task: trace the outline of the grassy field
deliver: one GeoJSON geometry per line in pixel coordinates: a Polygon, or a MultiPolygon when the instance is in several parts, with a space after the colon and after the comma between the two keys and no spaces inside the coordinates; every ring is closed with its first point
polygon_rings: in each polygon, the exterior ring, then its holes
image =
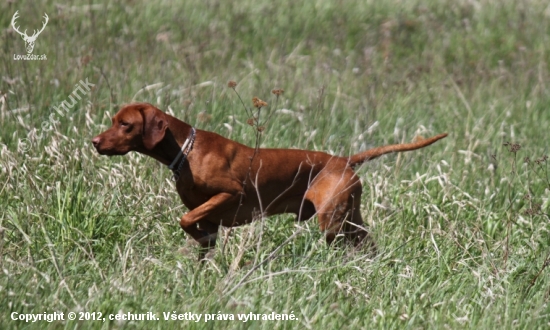
{"type": "Polygon", "coordinates": [[[0,3],[1,48],[0,67],[0,329],[149,329],[154,328],[227,329],[394,329],[401,328],[426,329],[542,329],[550,327],[550,199],[550,177],[547,160],[550,120],[550,5],[543,0],[417,1],[296,1],[142,0],[98,2],[76,0],[64,5],[58,2],[8,1],[0,3]],[[196,263],[197,248],[179,227],[179,219],[185,211],[174,188],[169,170],[154,160],[135,153],[122,157],[98,156],[89,140],[110,125],[110,118],[123,104],[133,101],[150,102],[201,129],[210,130],[251,146],[255,144],[255,132],[237,95],[226,84],[233,79],[247,107],[252,107],[252,96],[266,100],[271,118],[262,134],[262,147],[317,149],[343,156],[380,145],[403,142],[448,131],[450,136],[428,148],[410,153],[385,156],[359,169],[364,187],[362,212],[380,252],[374,258],[360,250],[327,248],[315,219],[299,224],[290,215],[271,217],[237,229],[221,229],[218,247],[205,264],[196,263]],[[15,60],[14,54],[26,54],[24,40],[9,27],[14,12],[19,11],[19,30],[39,29],[45,12],[50,22],[37,39],[33,54],[48,56],[42,61],[15,60]],[[154,312],[159,321],[91,321],[93,317],[154,312]],[[13,321],[13,313],[38,314],[62,312],[66,321],[13,321]],[[273,313],[295,315],[296,321],[241,321],[238,315],[273,313]],[[168,313],[202,313],[201,322],[164,320],[168,313]],[[81,97],[69,111],[58,108],[76,90],[81,97]],[[277,102],[271,91],[276,87],[286,91],[277,102]],[[70,311],[84,320],[67,321],[70,311]],[[88,91],[80,82],[95,85],[88,91]]]}

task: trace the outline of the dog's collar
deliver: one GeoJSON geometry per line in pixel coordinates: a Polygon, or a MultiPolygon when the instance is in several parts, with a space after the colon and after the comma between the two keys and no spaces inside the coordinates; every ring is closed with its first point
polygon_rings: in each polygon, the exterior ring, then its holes
{"type": "Polygon", "coordinates": [[[173,171],[173,179],[176,183],[179,179],[181,169],[189,153],[193,147],[196,135],[196,131],[193,126],[191,129],[191,134],[186,140],[183,144],[178,154],[168,168],[173,171]],[[175,167],[178,162],[179,159],[179,164],[176,169],[175,167]]]}

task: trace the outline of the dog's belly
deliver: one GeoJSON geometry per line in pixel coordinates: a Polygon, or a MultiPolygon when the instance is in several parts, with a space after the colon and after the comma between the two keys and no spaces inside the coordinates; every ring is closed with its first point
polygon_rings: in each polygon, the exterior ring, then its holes
{"type": "Polygon", "coordinates": [[[297,196],[294,198],[289,198],[275,202],[267,206],[261,205],[255,201],[256,203],[250,201],[237,205],[221,209],[208,215],[205,220],[217,224],[227,227],[231,227],[244,225],[268,216],[287,213],[296,215],[297,220],[306,220],[314,216],[315,212],[315,208],[310,201],[303,199],[303,196],[297,196]]]}

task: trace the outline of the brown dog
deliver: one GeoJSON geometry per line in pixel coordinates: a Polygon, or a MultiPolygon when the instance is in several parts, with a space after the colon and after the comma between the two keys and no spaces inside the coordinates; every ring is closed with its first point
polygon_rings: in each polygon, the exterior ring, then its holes
{"type": "Polygon", "coordinates": [[[353,168],[362,163],[388,153],[415,150],[429,145],[448,135],[442,134],[413,143],[392,145],[375,148],[349,157],[334,156],[322,152],[290,149],[253,149],[212,132],[198,130],[146,103],[137,103],[124,106],[112,119],[112,127],[94,138],[92,143],[101,155],[123,155],[130,151],[136,151],[152,157],[173,169],[177,190],[183,203],[190,211],[181,218],[180,224],[183,230],[200,243],[202,247],[199,259],[203,258],[207,250],[214,247],[219,226],[238,226],[254,221],[257,217],[285,213],[294,213],[299,221],[306,220],[317,214],[321,230],[325,231],[327,243],[331,243],[339,233],[357,245],[367,236],[360,212],[362,186],[353,168]]]}

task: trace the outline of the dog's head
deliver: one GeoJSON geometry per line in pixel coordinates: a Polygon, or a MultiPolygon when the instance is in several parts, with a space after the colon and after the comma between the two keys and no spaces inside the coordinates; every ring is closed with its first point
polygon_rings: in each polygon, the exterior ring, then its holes
{"type": "Polygon", "coordinates": [[[168,124],[166,116],[163,112],[150,104],[144,103],[137,103],[124,106],[112,119],[112,126],[104,132],[93,138],[92,142],[99,154],[106,155],[123,155],[131,151],[140,151],[151,150],[164,138],[168,124]]]}

